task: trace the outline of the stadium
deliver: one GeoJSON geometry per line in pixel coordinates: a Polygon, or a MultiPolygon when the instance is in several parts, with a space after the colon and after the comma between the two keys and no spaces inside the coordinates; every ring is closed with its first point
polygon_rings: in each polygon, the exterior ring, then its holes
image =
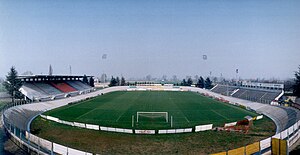
{"type": "Polygon", "coordinates": [[[28,1],[0,0],[0,7],[0,142],[0,154],[15,155],[30,154],[47,155],[150,154],[249,155],[289,155],[300,154],[300,33],[300,0],[277,1],[191,0],[187,1],[177,0],[149,0],[145,1],[127,0],[109,0],[91,1],[75,0],[45,1],[32,0],[28,1]]]}
{"type": "Polygon", "coordinates": [[[83,76],[37,75],[33,76],[19,76],[23,84],[20,90],[30,102],[20,101],[5,107],[2,117],[4,126],[8,135],[23,149],[32,154],[73,154],[120,153],[130,154],[134,153],[143,154],[151,152],[155,154],[164,153],[168,154],[183,153],[212,154],[267,154],[274,153],[272,138],[287,140],[287,147],[280,146],[281,152],[285,147],[286,151],[299,139],[300,111],[292,107],[276,106],[278,100],[283,94],[282,85],[268,85],[261,83],[256,87],[257,83],[245,83],[240,87],[221,85],[216,85],[210,90],[189,86],[176,86],[172,84],[143,84],[132,86],[118,86],[101,89],[96,89],[82,82],[83,76]],[[136,141],[126,145],[125,141],[136,141]],[[105,146],[97,141],[105,142],[105,146]],[[193,144],[199,146],[190,148],[193,144]],[[216,139],[211,143],[209,139],[216,139]],[[133,145],[139,145],[138,149],[133,145]]]}

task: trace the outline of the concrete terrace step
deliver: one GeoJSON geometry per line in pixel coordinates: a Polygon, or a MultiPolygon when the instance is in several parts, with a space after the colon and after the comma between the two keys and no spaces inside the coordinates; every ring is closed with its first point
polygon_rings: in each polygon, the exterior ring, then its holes
{"type": "MultiPolygon", "coordinates": [[[[68,104],[69,103],[78,101],[84,99],[88,97],[93,97],[98,95],[102,93],[106,93],[116,91],[125,90],[129,87],[123,86],[124,87],[113,87],[100,90],[88,94],[80,95],[74,97],[44,102],[35,103],[24,105],[19,106],[8,109],[5,113],[6,117],[9,117],[14,124],[21,129],[26,130],[28,124],[32,118],[44,111],[54,109],[68,104]]],[[[285,107],[273,106],[268,104],[264,104],[236,98],[215,93],[208,90],[192,87],[180,87],[184,90],[210,94],[209,95],[217,97],[221,97],[233,103],[238,103],[245,106],[250,108],[271,118],[276,124],[277,128],[277,132],[283,131],[292,124],[293,124],[300,119],[300,112],[290,107],[285,107]]]]}

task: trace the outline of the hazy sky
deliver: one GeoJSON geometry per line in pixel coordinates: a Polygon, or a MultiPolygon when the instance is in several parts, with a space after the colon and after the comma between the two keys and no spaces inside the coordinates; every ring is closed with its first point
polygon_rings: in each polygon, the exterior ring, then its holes
{"type": "Polygon", "coordinates": [[[99,76],[104,72],[110,75],[123,75],[127,77],[143,77],[149,74],[160,78],[164,74],[170,77],[175,74],[182,78],[188,75],[200,75],[207,76],[211,70],[213,76],[218,76],[222,73],[224,77],[235,77],[235,69],[239,68],[239,76],[243,78],[279,78],[283,79],[293,77],[293,73],[300,64],[300,0],[286,1],[263,0],[252,1],[224,0],[216,1],[212,0],[194,1],[177,0],[163,1],[140,0],[132,1],[127,0],[71,1],[51,0],[24,1],[0,0],[0,77],[5,76],[11,66],[15,66],[19,73],[31,70],[34,74],[47,73],[50,63],[53,68],[54,74],[68,74],[70,64],[73,74],[87,74],[99,76]],[[107,54],[107,59],[102,59],[102,54],[107,54]],[[207,55],[207,60],[202,60],[202,55],[207,55]]]}

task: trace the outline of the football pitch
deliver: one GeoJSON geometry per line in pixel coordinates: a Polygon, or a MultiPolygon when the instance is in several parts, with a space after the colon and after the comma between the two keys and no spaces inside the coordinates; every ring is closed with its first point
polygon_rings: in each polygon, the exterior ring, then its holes
{"type": "Polygon", "coordinates": [[[194,92],[183,92],[161,91],[135,91],[131,92],[127,91],[120,91],[106,94],[84,101],[72,105],[68,105],[63,107],[46,112],[45,114],[58,118],[62,120],[76,122],[92,124],[109,127],[129,128],[140,129],[167,129],[171,128],[171,121],[172,123],[172,128],[180,128],[193,127],[197,125],[214,124],[214,126],[222,126],[226,123],[243,120],[245,116],[256,116],[256,114],[238,107],[217,101],[194,92]],[[137,123],[137,112],[168,112],[167,122],[165,117],[154,114],[155,117],[147,117],[139,116],[139,120],[137,123]]]}

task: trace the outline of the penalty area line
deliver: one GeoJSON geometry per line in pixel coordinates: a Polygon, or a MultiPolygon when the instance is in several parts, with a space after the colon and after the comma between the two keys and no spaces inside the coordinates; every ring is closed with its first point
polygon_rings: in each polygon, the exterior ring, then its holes
{"type": "Polygon", "coordinates": [[[221,114],[212,109],[210,110],[212,111],[218,115],[226,119],[226,120],[230,120],[228,118],[221,114]]]}
{"type": "Polygon", "coordinates": [[[188,123],[189,123],[191,122],[187,119],[186,115],[185,118],[188,123]]]}

